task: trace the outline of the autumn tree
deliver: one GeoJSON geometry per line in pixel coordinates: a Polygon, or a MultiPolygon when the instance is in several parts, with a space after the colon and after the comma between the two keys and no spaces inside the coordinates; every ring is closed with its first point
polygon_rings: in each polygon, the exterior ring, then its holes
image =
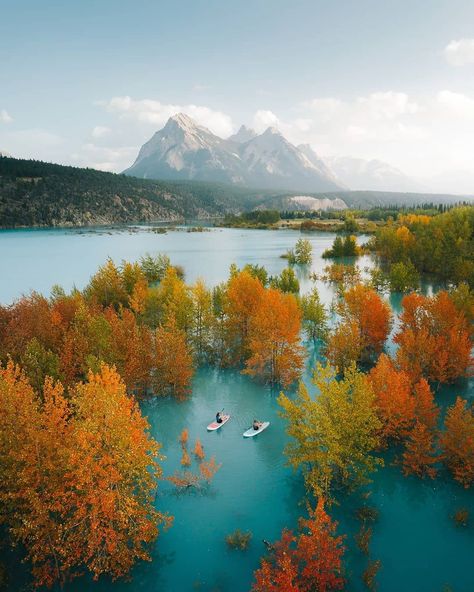
{"type": "Polygon", "coordinates": [[[249,344],[250,356],[247,360],[244,372],[252,376],[257,376],[272,384],[289,385],[300,377],[304,361],[304,351],[300,343],[301,315],[296,299],[291,295],[284,294],[274,289],[267,289],[260,300],[250,321],[249,332],[249,344]]]}
{"type": "Polygon", "coordinates": [[[229,352],[229,358],[233,364],[243,363],[249,356],[249,347],[250,327],[251,321],[263,297],[264,291],[263,286],[259,280],[246,271],[241,271],[234,274],[229,280],[223,304],[226,323],[227,340],[229,352]]]}
{"type": "Polygon", "coordinates": [[[145,275],[139,263],[134,262],[122,261],[119,270],[122,282],[123,287],[129,297],[133,294],[135,288],[139,283],[147,285],[147,280],[145,275]]]}
{"type": "Polygon", "coordinates": [[[37,392],[41,391],[47,376],[51,377],[55,379],[60,379],[61,377],[59,356],[54,352],[45,348],[43,344],[34,336],[27,344],[24,351],[20,357],[21,364],[33,387],[37,392]]]}
{"type": "Polygon", "coordinates": [[[433,433],[425,424],[420,421],[416,420],[415,424],[408,436],[402,458],[403,471],[405,475],[414,474],[422,478],[426,476],[430,478],[435,478],[437,470],[434,466],[438,460],[435,439],[434,441],[433,433]]]}
{"type": "Polygon", "coordinates": [[[390,331],[392,314],[389,304],[383,300],[377,292],[362,284],[357,284],[346,291],[339,309],[340,314],[345,321],[356,321],[360,329],[361,339],[363,351],[362,353],[363,357],[369,357],[374,354],[378,355],[382,350],[390,331]]]}
{"type": "Polygon", "coordinates": [[[99,268],[97,272],[92,276],[84,292],[87,299],[94,303],[99,304],[104,307],[112,306],[117,308],[121,305],[126,306],[128,302],[128,295],[119,269],[114,263],[111,258],[108,258],[105,264],[99,268]]]}
{"type": "Polygon", "coordinates": [[[410,377],[405,372],[397,370],[388,355],[382,354],[379,359],[377,365],[369,372],[369,377],[375,396],[375,402],[377,413],[381,423],[380,437],[383,444],[387,444],[391,440],[403,440],[414,424],[416,400],[412,394],[412,387],[410,377]]]}
{"type": "Polygon", "coordinates": [[[438,419],[440,411],[435,401],[433,392],[428,383],[425,379],[421,379],[418,383],[416,383],[413,390],[415,401],[415,415],[417,419],[427,426],[427,428],[434,431],[437,427],[438,419]]]}
{"type": "Polygon", "coordinates": [[[389,305],[372,289],[362,284],[356,284],[345,291],[342,298],[337,307],[341,320],[334,330],[329,336],[327,342],[327,356],[331,363],[340,370],[347,368],[352,362],[368,361],[379,355],[383,348],[391,327],[391,311],[389,305]]]}
{"type": "Polygon", "coordinates": [[[457,396],[456,402],[452,406],[448,408],[445,419],[445,428],[440,437],[440,443],[443,461],[453,476],[455,480],[462,484],[465,488],[469,488],[472,484],[474,480],[474,414],[472,408],[466,401],[457,396]]]}
{"type": "Polygon", "coordinates": [[[363,348],[360,327],[356,320],[350,320],[350,321],[339,323],[333,331],[329,332],[325,349],[326,357],[333,367],[342,372],[361,359],[363,348]]]}
{"type": "Polygon", "coordinates": [[[0,489],[0,515],[8,527],[11,540],[25,548],[37,586],[63,584],[86,568],[96,578],[105,573],[114,578],[126,575],[138,559],[149,559],[149,545],[157,537],[159,525],[168,525],[169,519],[154,508],[156,484],[161,474],[158,444],[148,435],[148,425],[135,402],[126,394],[125,386],[116,372],[103,364],[98,374],[89,373],[88,382],[79,384],[71,392],[68,400],[64,397],[62,384],[46,379],[41,401],[18,368],[11,363],[0,371],[1,426],[2,478],[0,489]]]}
{"type": "Polygon", "coordinates": [[[65,386],[69,387],[74,382],[85,378],[90,369],[98,371],[102,361],[108,361],[108,357],[111,351],[111,328],[101,309],[82,303],[75,312],[74,317],[63,336],[63,340],[59,354],[60,360],[60,370],[63,377],[65,386]]]}
{"type": "Polygon", "coordinates": [[[193,319],[190,337],[195,357],[198,363],[203,363],[212,358],[213,338],[213,331],[215,323],[213,304],[212,293],[205,285],[202,279],[198,279],[191,289],[191,295],[193,302],[193,319]]]}
{"type": "Polygon", "coordinates": [[[182,330],[187,334],[191,331],[193,319],[193,303],[190,289],[179,275],[175,267],[168,267],[165,272],[156,292],[160,309],[160,320],[161,324],[165,325],[173,318],[178,329],[182,330]]]}
{"type": "Polygon", "coordinates": [[[2,320],[2,333],[0,337],[0,356],[5,359],[9,355],[18,361],[33,338],[46,350],[56,352],[61,340],[61,329],[53,314],[51,305],[47,298],[33,292],[28,296],[24,296],[10,306],[3,309],[2,320]]]}
{"type": "Polygon", "coordinates": [[[338,381],[333,369],[318,364],[312,380],[319,391],[318,397],[314,399],[310,397],[305,386],[301,384],[296,398],[293,400],[281,394],[278,401],[283,410],[282,415],[288,422],[287,432],[293,438],[286,451],[289,463],[295,468],[303,468],[307,485],[317,495],[329,500],[336,484],[355,487],[368,481],[369,474],[383,463],[373,453],[379,446],[379,435],[381,424],[375,412],[375,395],[369,380],[353,366],[346,370],[342,379],[338,381]]]}
{"type": "Polygon", "coordinates": [[[130,309],[122,309],[117,313],[114,309],[108,308],[104,314],[110,328],[110,345],[108,351],[104,356],[104,361],[114,364],[129,390],[138,394],[144,394],[150,383],[150,377],[153,366],[152,341],[152,335],[147,326],[137,324],[136,317],[130,309]]]}
{"type": "Polygon", "coordinates": [[[312,592],[316,590],[320,592],[329,592],[343,589],[345,584],[342,561],[344,552],[343,537],[336,535],[337,523],[333,522],[325,510],[323,499],[319,499],[316,510],[310,510],[308,519],[300,519],[300,531],[296,536],[292,531],[284,530],[281,539],[273,545],[273,554],[268,558],[262,559],[260,567],[255,573],[255,581],[252,587],[252,592],[312,592]]]}
{"type": "Polygon", "coordinates": [[[441,291],[431,298],[415,293],[405,296],[402,301],[403,310],[400,316],[401,324],[399,332],[395,336],[394,340],[399,346],[397,353],[397,363],[417,382],[422,376],[428,380],[443,382],[452,382],[461,376],[467,375],[472,361],[471,354],[471,331],[463,311],[457,308],[455,304],[447,292],[441,291]]]}
{"type": "Polygon", "coordinates": [[[172,316],[166,325],[157,329],[154,338],[153,364],[152,381],[154,392],[159,395],[166,395],[170,394],[178,398],[182,398],[189,392],[191,379],[193,375],[193,360],[186,341],[185,332],[178,327],[172,316]]]}
{"type": "Polygon", "coordinates": [[[413,395],[415,402],[415,422],[407,437],[405,444],[405,450],[402,457],[403,470],[405,474],[414,474],[422,478],[426,476],[433,478],[436,474],[436,469],[434,465],[438,462],[437,435],[437,425],[439,413],[439,409],[434,400],[433,393],[426,379],[422,379],[414,386],[413,395]]]}

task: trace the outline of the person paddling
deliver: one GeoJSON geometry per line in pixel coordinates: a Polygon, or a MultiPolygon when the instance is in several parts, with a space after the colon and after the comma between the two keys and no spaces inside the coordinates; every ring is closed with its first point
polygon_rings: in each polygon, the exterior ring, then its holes
{"type": "Polygon", "coordinates": [[[222,413],[223,409],[222,411],[218,411],[216,414],[216,423],[221,423],[223,422],[222,413]]]}
{"type": "Polygon", "coordinates": [[[255,430],[259,430],[263,424],[263,423],[259,421],[256,419],[254,419],[253,422],[253,429],[255,430]]]}

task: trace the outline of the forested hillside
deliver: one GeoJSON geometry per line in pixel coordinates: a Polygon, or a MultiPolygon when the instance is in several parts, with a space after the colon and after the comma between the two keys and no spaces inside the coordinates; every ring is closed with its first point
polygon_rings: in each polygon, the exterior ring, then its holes
{"type": "Polygon", "coordinates": [[[84,169],[35,161],[0,157],[0,227],[41,226],[71,226],[112,224],[213,217],[248,206],[256,200],[257,192],[215,184],[151,181],[88,169],[84,169]]]}
{"type": "Polygon", "coordinates": [[[312,209],[312,202],[324,203],[325,209],[364,208],[390,206],[409,206],[428,202],[436,204],[443,203],[452,204],[466,199],[459,196],[397,193],[366,191],[346,191],[308,194],[303,200],[296,191],[280,191],[253,189],[222,184],[193,181],[160,181],[143,179],[95,170],[54,164],[37,161],[0,157],[0,228],[51,226],[81,226],[181,220],[217,217],[258,208],[283,210],[296,209],[312,209]]]}

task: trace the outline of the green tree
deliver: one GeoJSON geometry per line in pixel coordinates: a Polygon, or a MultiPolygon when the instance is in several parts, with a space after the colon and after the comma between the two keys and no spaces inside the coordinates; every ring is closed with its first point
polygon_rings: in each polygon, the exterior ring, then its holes
{"type": "Polygon", "coordinates": [[[275,277],[271,279],[270,283],[272,287],[276,288],[283,292],[297,294],[300,288],[298,279],[293,269],[289,267],[283,269],[280,275],[275,277]]]}
{"type": "Polygon", "coordinates": [[[311,264],[312,260],[312,247],[311,242],[307,239],[299,238],[296,244],[294,251],[289,251],[289,262],[304,265],[311,264]]]}
{"type": "Polygon", "coordinates": [[[41,392],[47,375],[57,380],[61,378],[60,373],[60,363],[59,356],[50,350],[45,348],[35,336],[28,343],[21,359],[22,366],[32,386],[36,392],[41,392]]]}
{"type": "Polygon", "coordinates": [[[418,272],[411,261],[407,260],[406,262],[398,262],[391,265],[388,275],[390,290],[396,292],[406,292],[418,289],[420,277],[418,272]]]}
{"type": "Polygon", "coordinates": [[[282,393],[278,401],[283,410],[282,415],[288,422],[288,434],[293,438],[286,451],[289,462],[294,468],[303,468],[307,485],[315,495],[331,500],[336,485],[354,488],[368,482],[370,473],[384,462],[373,453],[379,446],[378,432],[381,426],[375,410],[375,396],[367,377],[356,369],[355,364],[346,370],[342,379],[338,381],[333,369],[318,364],[312,381],[319,390],[319,395],[315,399],[311,398],[305,386],[301,383],[296,399],[292,400],[282,393]]]}
{"type": "Polygon", "coordinates": [[[166,273],[167,269],[171,267],[171,260],[166,254],[160,254],[153,256],[147,252],[140,260],[140,265],[141,269],[149,283],[155,283],[161,281],[166,273]]]}
{"type": "Polygon", "coordinates": [[[301,301],[301,307],[303,315],[303,327],[308,338],[315,342],[319,339],[324,340],[327,335],[327,313],[325,307],[321,302],[317,288],[313,288],[311,292],[302,296],[301,301]]]}

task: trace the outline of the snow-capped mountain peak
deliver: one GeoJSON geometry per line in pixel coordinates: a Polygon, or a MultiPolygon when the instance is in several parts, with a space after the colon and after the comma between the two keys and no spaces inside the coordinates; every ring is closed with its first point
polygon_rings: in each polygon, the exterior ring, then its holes
{"type": "Polygon", "coordinates": [[[236,134],[225,140],[219,137],[184,113],[177,113],[168,119],[164,127],[153,135],[151,139],[142,146],[135,162],[125,173],[145,178],[168,179],[191,179],[233,183],[256,187],[284,190],[299,190],[307,192],[334,191],[344,187],[309,147],[298,148],[289,142],[276,127],[270,127],[258,136],[253,130],[242,126],[236,134]]]}
{"type": "Polygon", "coordinates": [[[249,128],[242,124],[237,133],[232,135],[227,140],[238,143],[244,143],[251,140],[257,136],[257,133],[253,129],[249,128]]]}

